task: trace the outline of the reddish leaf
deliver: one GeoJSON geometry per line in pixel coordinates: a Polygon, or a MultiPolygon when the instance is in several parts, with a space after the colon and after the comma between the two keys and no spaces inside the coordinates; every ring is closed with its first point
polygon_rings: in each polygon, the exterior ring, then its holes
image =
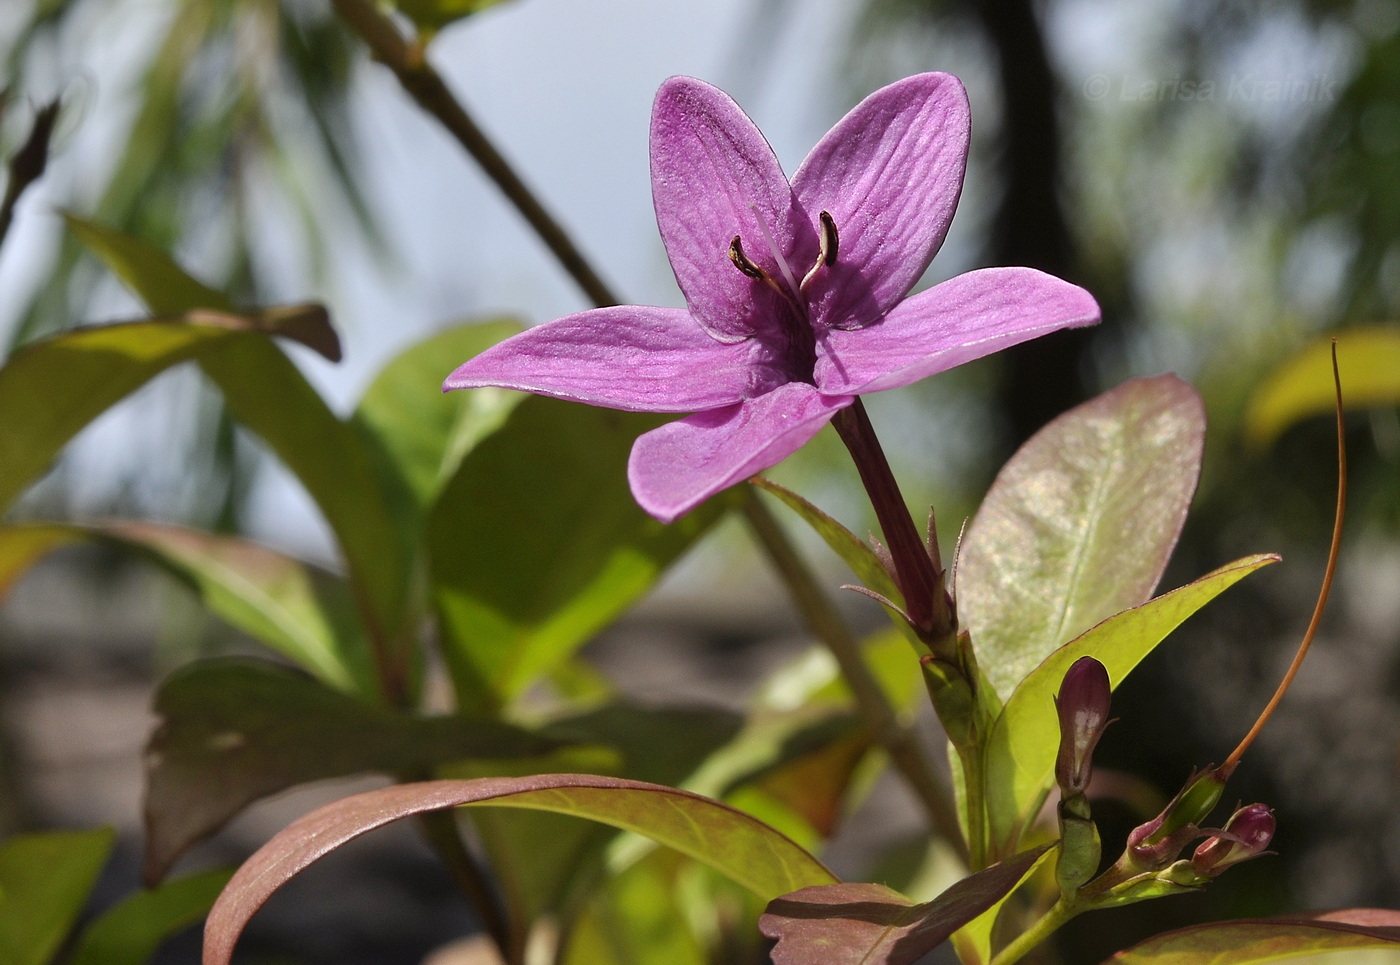
{"type": "Polygon", "coordinates": [[[1269,919],[1247,919],[1198,925],[1160,934],[1114,956],[1103,965],[1246,965],[1335,951],[1371,949],[1400,949],[1400,911],[1381,909],[1348,909],[1334,912],[1269,919]]]}
{"type": "Polygon", "coordinates": [[[815,884],[831,884],[837,880],[821,863],[792,841],[751,816],[710,799],[674,788],[594,775],[555,774],[529,777],[427,782],[395,786],[342,799],[302,817],[273,838],[240,868],[211,911],[205,930],[204,965],[229,965],[235,942],[251,917],[283,883],[335,848],[370,831],[402,818],[463,805],[521,807],[574,815],[640,833],[704,863],[765,898],[815,884]]]}
{"type": "Polygon", "coordinates": [[[778,942],[772,954],[773,965],[909,965],[946,940],[952,933],[997,903],[1021,881],[1048,847],[1041,847],[1018,855],[964,879],[928,903],[918,904],[879,884],[840,884],[807,888],[771,901],[759,924],[762,934],[778,942]]]}

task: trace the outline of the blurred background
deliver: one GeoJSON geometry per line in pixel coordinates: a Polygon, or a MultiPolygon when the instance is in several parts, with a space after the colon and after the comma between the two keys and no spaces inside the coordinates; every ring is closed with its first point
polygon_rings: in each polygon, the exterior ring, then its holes
{"type": "MultiPolygon", "coordinates": [[[[1223,759],[1269,696],[1306,624],[1327,549],[1336,479],[1331,420],[1305,421],[1259,452],[1241,441],[1249,394],[1289,355],[1325,332],[1396,323],[1400,306],[1400,2],[1169,0],[716,0],[703,4],[510,0],[442,30],[428,54],[498,146],[627,302],[680,305],[650,210],[647,140],[651,96],[665,76],[691,73],[729,90],[763,129],[789,172],[824,131],[868,91],[914,71],[956,72],[971,94],[975,145],[958,217],[924,285],[985,264],[1037,266],[1090,288],[1105,310],[1097,330],[1056,336],[869,402],[911,503],[935,503],[950,540],[1013,448],[1058,412],[1128,377],[1175,371],[1202,391],[1211,418],[1203,483],[1165,586],[1174,586],[1249,552],[1280,551],[1286,560],[1237,587],[1180,630],[1121,690],[1100,757],[1162,793],[1176,788],[1192,767],[1223,759]]],[[[324,0],[11,0],[0,7],[0,150],[14,152],[44,101],[63,99],[49,171],[24,198],[0,256],[0,336],[12,347],[79,323],[138,317],[142,309],[64,234],[59,209],[115,226],[172,251],[191,272],[245,304],[324,300],[347,346],[339,366],[292,348],[294,359],[342,412],[390,355],[449,322],[506,314],[540,322],[589,305],[490,183],[341,26],[324,0]]],[[[1092,917],[1075,936],[1088,962],[1176,921],[1338,905],[1400,905],[1400,421],[1393,407],[1348,414],[1353,505],[1333,607],[1305,671],[1230,790],[1280,809],[1279,857],[1244,867],[1200,897],[1092,917]]],[[[0,614],[0,830],[113,823],[139,848],[139,769],[153,679],[196,654],[235,645],[174,585],[131,562],[90,551],[55,555],[21,583],[0,614]]],[[[287,473],[230,420],[197,371],[181,369],[164,375],[84,432],[16,513],[35,518],[144,517],[241,532],[313,559],[329,560],[331,543],[314,506],[287,473]]],[[[652,698],[730,698],[797,643],[795,623],[741,533],[722,530],[680,566],[655,597],[595,647],[603,664],[652,698]]],[[[391,932],[369,961],[413,961],[464,924],[435,901],[428,862],[404,840],[378,858],[398,884],[371,898],[391,932]]],[[[825,433],[776,475],[861,532],[861,494],[834,436],[825,433]]],[[[284,820],[275,811],[239,825],[248,843],[284,820]]],[[[1126,812],[1104,824],[1110,842],[1135,823],[1126,812]]]]}

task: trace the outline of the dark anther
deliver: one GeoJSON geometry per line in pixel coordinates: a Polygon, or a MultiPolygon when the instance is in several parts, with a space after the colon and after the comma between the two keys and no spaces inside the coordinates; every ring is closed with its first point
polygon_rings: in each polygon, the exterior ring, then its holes
{"type": "Polygon", "coordinates": [[[837,258],[839,237],[834,220],[828,212],[824,210],[819,213],[820,229],[820,261],[828,267],[835,264],[837,258]]]}
{"type": "Polygon", "coordinates": [[[768,277],[765,272],[745,255],[742,248],[740,237],[736,235],[731,242],[728,252],[730,259],[739,270],[747,276],[756,280],[767,281],[768,277]]]}

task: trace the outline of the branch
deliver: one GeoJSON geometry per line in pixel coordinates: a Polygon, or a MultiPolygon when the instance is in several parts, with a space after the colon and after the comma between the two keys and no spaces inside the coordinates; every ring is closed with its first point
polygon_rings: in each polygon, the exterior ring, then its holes
{"type": "Polygon", "coordinates": [[[369,47],[375,58],[387,66],[418,105],[439,121],[499,187],[582,290],[599,307],[618,304],[620,300],[601,279],[569,237],[518,176],[450,91],[440,74],[427,62],[421,48],[409,43],[390,19],[378,11],[370,0],[332,0],[341,18],[369,47]]]}

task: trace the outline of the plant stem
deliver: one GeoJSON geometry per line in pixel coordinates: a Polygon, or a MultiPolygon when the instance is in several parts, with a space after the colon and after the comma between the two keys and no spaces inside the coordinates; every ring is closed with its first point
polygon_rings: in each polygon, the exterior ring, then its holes
{"type": "Polygon", "coordinates": [[[1061,898],[1045,915],[992,958],[990,965],[1012,965],[1037,946],[1048,938],[1060,927],[1080,912],[1078,905],[1061,898]]]}
{"type": "Polygon", "coordinates": [[[343,21],[367,43],[376,58],[385,64],[417,103],[444,126],[508,198],[580,288],[599,308],[620,302],[568,236],[484,134],[424,56],[422,49],[408,42],[391,19],[381,13],[370,0],[332,0],[343,21]]]}
{"type": "Polygon", "coordinates": [[[912,622],[936,655],[946,658],[951,655],[957,627],[943,582],[944,577],[932,528],[927,543],[919,534],[861,401],[858,397],[850,406],[838,412],[831,423],[850,452],[875,511],[894,563],[896,580],[904,597],[905,608],[912,622]]]}
{"type": "Polygon", "coordinates": [[[12,222],[15,207],[24,191],[43,176],[48,160],[50,142],[60,107],[59,101],[55,100],[36,111],[30,134],[26,141],[9,161],[9,175],[4,194],[0,202],[0,245],[4,241],[12,222]]]}
{"type": "Polygon", "coordinates": [[[956,748],[963,771],[963,783],[967,816],[968,864],[971,871],[980,871],[989,866],[985,793],[985,769],[983,763],[983,746],[980,742],[971,748],[956,748]]]}
{"type": "Polygon", "coordinates": [[[934,830],[961,850],[962,837],[956,812],[943,785],[933,771],[912,730],[900,724],[895,711],[861,655],[860,646],[776,520],[753,489],[748,489],[744,505],[746,519],[783,581],[809,630],[830,650],[852,692],[861,717],[921,803],[934,830]]]}
{"type": "Polygon", "coordinates": [[[418,819],[427,840],[447,868],[458,888],[465,894],[480,920],[483,927],[496,944],[505,962],[515,965],[523,961],[524,947],[524,936],[507,922],[501,910],[486,873],[464,845],[452,811],[436,811],[422,814],[418,819]]]}

